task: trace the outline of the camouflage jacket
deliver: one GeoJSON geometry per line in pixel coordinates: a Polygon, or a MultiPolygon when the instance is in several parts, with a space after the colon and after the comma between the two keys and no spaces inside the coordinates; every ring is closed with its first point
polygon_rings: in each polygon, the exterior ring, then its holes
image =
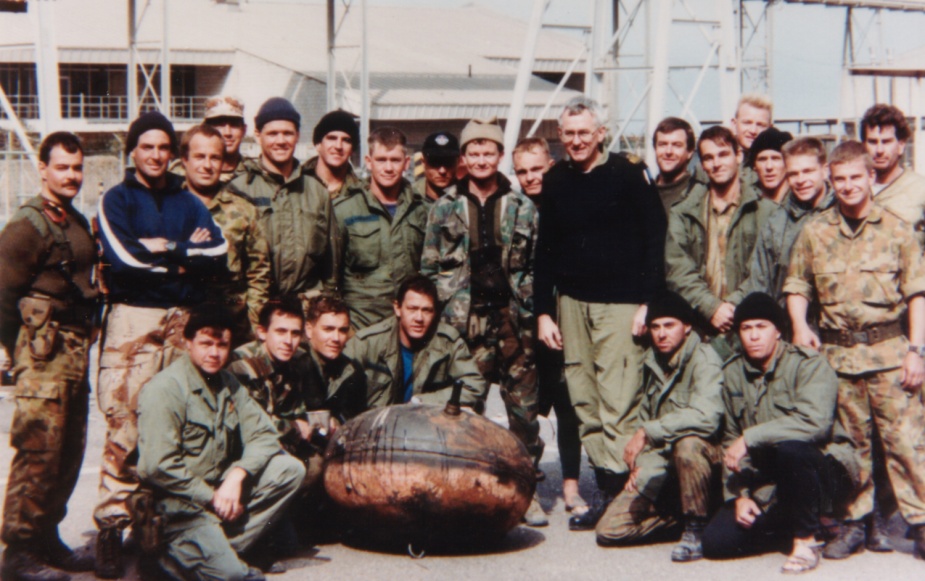
{"type": "MultiPolygon", "coordinates": [[[[428,343],[413,355],[413,394],[425,403],[443,404],[449,399],[454,382],[461,379],[464,383],[461,404],[480,411],[487,393],[487,383],[480,373],[463,339],[455,329],[437,322],[428,343]]],[[[349,358],[355,361],[365,372],[367,384],[367,404],[369,408],[382,407],[403,402],[403,373],[399,336],[398,319],[392,317],[358,332],[348,343],[344,353],[349,358]]]]}
{"type": "Polygon", "coordinates": [[[184,515],[198,514],[211,502],[214,491],[230,468],[239,467],[253,477],[261,473],[272,456],[282,452],[276,431],[267,415],[232,374],[226,370],[221,371],[207,382],[186,354],[152,378],[141,392],[138,405],[138,474],[141,479],[167,495],[160,503],[170,520],[182,521],[184,515]]]}
{"type": "Polygon", "coordinates": [[[228,245],[228,278],[215,283],[211,297],[223,296],[233,308],[246,305],[247,313],[252,329],[256,329],[260,309],[268,299],[271,285],[271,271],[269,247],[256,208],[249,200],[224,189],[206,203],[215,223],[221,228],[228,245]]]}
{"type": "MultiPolygon", "coordinates": [[[[704,221],[705,211],[710,200],[708,187],[698,183],[689,194],[670,209],[666,242],[666,281],[669,288],[683,296],[706,322],[727,298],[714,296],[705,280],[706,257],[706,225],[704,221]]],[[[770,214],[778,207],[775,203],[759,197],[753,189],[742,188],[739,204],[731,220],[727,234],[726,254],[724,258],[727,289],[737,289],[747,276],[750,262],[760,229],[770,214]]]]}
{"type": "Polygon", "coordinates": [[[299,349],[287,363],[274,362],[261,342],[255,341],[240,347],[234,351],[228,368],[250,392],[252,396],[272,418],[284,444],[294,444],[298,439],[298,433],[294,426],[294,420],[303,419],[308,411],[328,410],[343,423],[365,409],[365,382],[361,370],[345,357],[323,366],[315,353],[299,349]]]}
{"type": "Polygon", "coordinates": [[[815,208],[808,208],[792,195],[788,195],[778,208],[774,210],[762,227],[752,257],[748,277],[727,299],[737,306],[749,293],[762,292],[771,295],[786,309],[786,297],[783,292],[784,283],[787,277],[792,251],[798,235],[809,218],[832,207],[835,203],[835,196],[828,184],[822,198],[815,208]]]}
{"type": "Polygon", "coordinates": [[[404,183],[394,217],[389,214],[368,188],[368,181],[352,189],[333,201],[339,249],[342,256],[336,261],[340,266],[338,285],[350,311],[351,326],[355,329],[361,329],[391,316],[393,312],[392,304],[399,286],[408,278],[420,272],[420,262],[424,239],[424,230],[430,203],[424,198],[411,192],[409,184],[404,183]]]}
{"type": "Polygon", "coordinates": [[[919,243],[925,245],[925,178],[907,168],[897,179],[877,194],[873,200],[912,225],[919,243]]]}
{"type": "MultiPolygon", "coordinates": [[[[425,177],[421,176],[413,182],[411,188],[413,193],[421,196],[431,202],[435,202],[437,200],[430,198],[427,194],[427,183],[425,177]]],[[[439,194],[437,199],[455,191],[455,182],[448,186],[439,194]]]]}
{"type": "MultiPolygon", "coordinates": [[[[433,204],[428,219],[420,271],[436,283],[443,308],[442,319],[465,336],[471,303],[469,249],[470,245],[468,201],[459,191],[468,187],[468,181],[464,178],[453,192],[448,193],[433,204]]],[[[530,329],[533,324],[533,270],[539,214],[531,201],[524,195],[510,189],[510,181],[498,173],[499,186],[502,190],[500,232],[502,243],[502,266],[512,292],[511,313],[517,313],[521,329],[530,329]]]]}
{"type": "Polygon", "coordinates": [[[288,179],[264,169],[259,160],[248,160],[245,164],[246,172],[233,180],[225,187],[232,192],[244,196],[255,204],[269,245],[274,287],[274,291],[283,294],[300,294],[321,289],[322,285],[331,289],[335,288],[336,256],[333,215],[329,196],[321,194],[310,185],[311,178],[298,165],[288,179]]]}
{"type": "Polygon", "coordinates": [[[87,220],[72,206],[62,207],[66,219],[57,226],[45,211],[42,197],[36,196],[22,206],[0,233],[0,328],[0,343],[12,358],[22,321],[18,305],[19,300],[32,292],[51,297],[55,311],[52,316],[64,326],[81,327],[84,331],[89,329],[96,323],[97,291],[92,277],[97,258],[96,248],[87,220]]]}
{"type": "Polygon", "coordinates": [[[317,174],[318,155],[307,160],[302,166],[303,174],[307,176],[309,180],[309,189],[314,193],[323,193],[332,199],[332,200],[346,193],[351,189],[361,186],[361,181],[354,170],[352,166],[348,164],[348,171],[344,182],[340,188],[334,192],[330,192],[326,184],[317,174]]]}
{"type": "Polygon", "coordinates": [[[721,362],[715,351],[701,341],[696,332],[692,332],[666,367],[660,364],[652,348],[648,348],[644,356],[643,379],[641,390],[642,400],[639,410],[639,423],[646,433],[648,444],[635,461],[639,469],[636,481],[638,491],[655,502],[669,472],[673,444],[686,436],[696,436],[709,440],[714,439],[720,427],[723,414],[722,392],[723,386],[721,362]]]}
{"type": "MultiPolygon", "coordinates": [[[[845,221],[837,205],[808,221],[796,241],[784,290],[788,294],[798,294],[811,301],[818,296],[821,310],[819,326],[821,330],[859,331],[874,325],[900,321],[905,311],[905,304],[911,296],[925,292],[925,263],[911,225],[874,203],[870,213],[856,233],[845,221]]],[[[852,375],[900,367],[907,351],[908,341],[905,336],[898,336],[872,345],[859,343],[850,348],[824,343],[823,352],[837,372],[852,375]]]]}
{"type": "MultiPolygon", "coordinates": [[[[788,441],[801,441],[813,443],[842,463],[852,476],[857,472],[857,462],[845,432],[835,420],[838,381],[834,371],[818,352],[781,341],[766,372],[754,366],[741,353],[728,360],[723,367],[724,382],[723,401],[725,412],[723,442],[726,447],[742,435],[749,450],[754,450],[788,441]]],[[[747,455],[740,465],[742,471],[735,473],[724,467],[725,499],[729,500],[747,495],[766,508],[773,498],[774,483],[752,466],[747,455]]]]}

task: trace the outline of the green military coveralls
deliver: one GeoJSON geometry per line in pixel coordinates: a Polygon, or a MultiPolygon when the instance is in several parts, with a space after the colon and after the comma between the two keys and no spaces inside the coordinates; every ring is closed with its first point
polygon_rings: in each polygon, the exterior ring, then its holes
{"type": "Polygon", "coordinates": [[[207,380],[185,355],[147,383],[139,399],[139,451],[138,472],[141,479],[155,489],[158,511],[166,517],[165,533],[167,546],[160,563],[167,571],[196,579],[223,580],[241,580],[249,569],[238,557],[239,553],[249,548],[280,519],[280,514],[303,481],[305,469],[301,462],[282,451],[272,421],[230,372],[224,371],[207,380]],[[246,513],[234,522],[223,522],[211,510],[212,495],[230,470],[237,467],[248,473],[241,501],[246,513]]]}
{"type": "Polygon", "coordinates": [[[692,332],[664,368],[651,347],[645,352],[642,391],[643,397],[639,409],[639,421],[647,436],[647,445],[636,459],[636,492],[622,491],[611,503],[599,521],[596,530],[598,538],[603,544],[635,542],[657,531],[676,524],[676,498],[660,498],[670,474],[679,480],[681,515],[706,518],[708,514],[713,466],[719,464],[721,453],[716,437],[723,415],[721,362],[713,349],[702,342],[696,332],[692,332]]]}

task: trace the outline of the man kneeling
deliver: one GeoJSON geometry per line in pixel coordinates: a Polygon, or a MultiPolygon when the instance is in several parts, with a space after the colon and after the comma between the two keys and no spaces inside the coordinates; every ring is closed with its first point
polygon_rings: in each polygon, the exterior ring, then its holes
{"type": "Polygon", "coordinates": [[[836,404],[837,384],[835,373],[822,356],[810,349],[791,345],[780,338],[786,316],[775,300],[763,293],[752,293],[735,310],[734,321],[744,351],[724,364],[725,446],[724,464],[726,502],[707,527],[703,539],[704,554],[709,558],[730,558],[782,549],[792,541],[792,549],[782,569],[783,573],[800,573],[815,568],[819,561],[819,545],[814,537],[820,529],[819,518],[824,498],[834,499],[844,496],[845,486],[833,487],[832,482],[848,483],[842,455],[836,463],[825,454],[836,455],[830,440],[843,441],[838,424],[833,424],[836,404]]]}
{"type": "Polygon", "coordinates": [[[640,541],[683,522],[684,530],[681,541],[672,552],[672,561],[690,561],[702,558],[701,535],[707,520],[713,467],[719,465],[721,452],[715,438],[722,418],[722,379],[721,362],[714,349],[702,343],[696,332],[691,333],[692,309],[684,299],[675,293],[667,292],[649,304],[646,322],[653,346],[645,353],[639,428],[624,449],[623,458],[631,470],[627,485],[610,504],[597,525],[597,542],[603,546],[624,545],[640,541]]]}
{"type": "Polygon", "coordinates": [[[258,570],[249,568],[237,555],[252,546],[263,532],[271,528],[302,481],[306,470],[301,462],[283,452],[271,420],[231,373],[223,370],[231,346],[230,315],[210,306],[193,312],[183,332],[188,353],[156,376],[143,389],[139,401],[139,451],[138,474],[144,483],[154,488],[158,512],[165,517],[165,549],[159,561],[164,570],[178,578],[242,580],[264,578],[258,570]]]}

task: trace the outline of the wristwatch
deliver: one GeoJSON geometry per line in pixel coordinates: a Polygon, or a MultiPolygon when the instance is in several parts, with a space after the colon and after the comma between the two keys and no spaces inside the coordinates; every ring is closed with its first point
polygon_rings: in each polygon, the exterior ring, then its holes
{"type": "Polygon", "coordinates": [[[917,354],[921,357],[925,358],[925,345],[918,346],[910,344],[908,348],[908,352],[917,354]]]}
{"type": "Polygon", "coordinates": [[[168,241],[165,245],[165,247],[168,252],[172,252],[176,250],[178,244],[174,241],[168,241]]]}

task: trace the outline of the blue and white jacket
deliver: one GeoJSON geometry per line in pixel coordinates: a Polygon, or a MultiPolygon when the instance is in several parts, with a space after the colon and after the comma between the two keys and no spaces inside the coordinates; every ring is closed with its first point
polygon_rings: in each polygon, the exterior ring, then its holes
{"type": "Polygon", "coordinates": [[[106,192],[100,199],[98,218],[103,250],[103,262],[109,265],[109,291],[112,302],[159,308],[196,305],[206,299],[204,282],[227,269],[227,243],[204,204],[193,194],[183,189],[183,178],[167,173],[167,187],[161,190],[153,190],[139,182],[133,169],[127,169],[124,181],[106,192]],[[162,253],[152,253],[138,240],[160,237],[175,243],[175,249],[162,253]],[[200,227],[208,230],[212,238],[208,242],[192,243],[190,238],[195,230],[200,227]]]}

